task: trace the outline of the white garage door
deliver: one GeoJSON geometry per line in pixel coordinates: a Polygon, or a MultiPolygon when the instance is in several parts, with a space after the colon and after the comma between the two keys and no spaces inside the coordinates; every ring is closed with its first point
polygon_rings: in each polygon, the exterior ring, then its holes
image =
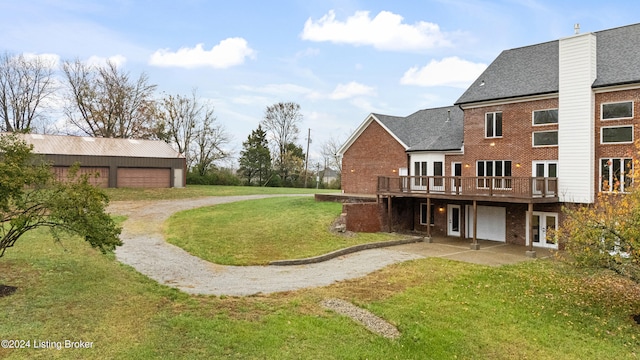
{"type": "MultiPolygon", "coordinates": [[[[506,208],[502,207],[478,206],[478,212],[477,221],[478,227],[476,235],[478,239],[506,242],[506,208]]],[[[466,208],[467,220],[466,218],[467,229],[466,233],[469,238],[473,238],[473,207],[468,204],[466,208]]]]}

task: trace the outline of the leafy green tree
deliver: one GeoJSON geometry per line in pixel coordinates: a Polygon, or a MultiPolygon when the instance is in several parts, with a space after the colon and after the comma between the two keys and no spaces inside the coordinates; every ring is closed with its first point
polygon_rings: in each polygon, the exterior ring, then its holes
{"type": "Polygon", "coordinates": [[[56,180],[50,166],[31,153],[32,147],[15,135],[2,135],[0,139],[0,256],[25,233],[36,228],[45,227],[50,229],[55,239],[59,241],[61,233],[81,235],[93,247],[105,252],[114,250],[121,243],[119,236],[121,230],[105,212],[105,208],[108,203],[108,198],[104,192],[90,184],[88,175],[77,176],[77,166],[70,173],[69,178],[64,181],[56,180]]]}
{"type": "Polygon", "coordinates": [[[243,149],[240,153],[241,156],[239,160],[240,167],[239,169],[246,181],[246,185],[251,185],[255,179],[258,185],[264,185],[271,171],[271,155],[266,133],[260,124],[257,129],[252,131],[245,142],[243,142],[243,149]]]}
{"type": "MultiPolygon", "coordinates": [[[[564,209],[565,218],[557,234],[567,253],[576,264],[610,269],[637,282],[640,282],[640,186],[625,187],[625,193],[617,192],[620,184],[616,181],[611,187],[613,191],[599,193],[594,204],[587,206],[577,206],[564,209]]],[[[637,173],[635,177],[637,185],[637,173]]]]}
{"type": "Polygon", "coordinates": [[[284,186],[291,187],[302,187],[304,183],[300,175],[303,173],[305,157],[303,148],[293,143],[288,143],[285,147],[285,151],[281,160],[281,166],[280,170],[281,176],[284,186]]]}

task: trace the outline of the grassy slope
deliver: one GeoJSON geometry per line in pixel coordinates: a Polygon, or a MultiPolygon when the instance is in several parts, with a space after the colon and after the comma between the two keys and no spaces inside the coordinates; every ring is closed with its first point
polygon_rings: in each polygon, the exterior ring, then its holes
{"type": "Polygon", "coordinates": [[[82,350],[0,350],[0,358],[109,358],[140,359],[161,357],[182,359],[227,357],[242,359],[265,358],[298,359],[418,358],[537,359],[633,359],[640,345],[638,328],[629,315],[640,312],[640,289],[608,273],[588,273],[551,261],[528,262],[512,266],[493,268],[438,259],[427,259],[395,265],[363,278],[344,282],[328,287],[274,295],[243,298],[189,296],[156,284],[131,269],[95,252],[77,239],[65,241],[66,252],[41,233],[23,240],[0,261],[0,282],[20,287],[17,293],[0,299],[0,332],[3,338],[60,341],[67,339],[93,341],[93,348],[82,350]],[[368,309],[397,325],[403,335],[398,341],[386,340],[370,333],[348,319],[321,308],[318,304],[325,297],[344,298],[368,309]]]}
{"type": "Polygon", "coordinates": [[[313,198],[289,198],[283,197],[227,204],[185,211],[175,214],[167,221],[165,234],[168,241],[199,257],[218,264],[238,265],[265,264],[272,260],[310,257],[357,244],[394,239],[398,237],[390,234],[359,234],[349,237],[332,234],[329,230],[330,224],[341,213],[341,203],[316,202],[313,198]]]}
{"type": "Polygon", "coordinates": [[[0,299],[0,338],[45,341],[83,340],[94,342],[92,350],[0,349],[0,358],[19,359],[27,358],[150,359],[161,357],[183,359],[206,358],[357,359],[364,358],[439,359],[462,358],[489,359],[601,359],[605,358],[636,359],[640,348],[640,328],[630,316],[640,313],[640,287],[608,273],[577,270],[561,263],[542,260],[495,268],[437,259],[425,259],[391,266],[368,276],[322,288],[245,298],[190,296],[157,284],[109,256],[102,256],[78,238],[64,240],[64,248],[54,243],[46,232],[36,231],[24,237],[0,259],[0,283],[19,287],[15,294],[0,299]],[[397,325],[403,336],[396,341],[386,340],[370,333],[350,320],[320,308],[319,303],[326,296],[347,299],[370,310],[397,325]]]}
{"type": "Polygon", "coordinates": [[[327,193],[336,193],[340,190],[334,190],[290,188],[259,187],[237,186],[217,186],[189,185],[185,188],[138,189],[124,188],[105,189],[107,193],[113,201],[126,200],[155,200],[178,199],[212,196],[251,195],[256,194],[304,194],[327,193]]]}

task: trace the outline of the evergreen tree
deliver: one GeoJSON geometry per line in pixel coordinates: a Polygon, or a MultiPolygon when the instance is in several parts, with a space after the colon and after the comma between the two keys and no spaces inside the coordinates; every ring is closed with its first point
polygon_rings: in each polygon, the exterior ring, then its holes
{"type": "Polygon", "coordinates": [[[243,176],[246,180],[247,185],[251,185],[256,180],[258,185],[265,185],[271,170],[271,155],[267,138],[267,133],[262,128],[260,124],[257,129],[252,131],[245,142],[243,142],[243,150],[240,152],[241,156],[239,161],[240,165],[240,170],[243,176]]]}

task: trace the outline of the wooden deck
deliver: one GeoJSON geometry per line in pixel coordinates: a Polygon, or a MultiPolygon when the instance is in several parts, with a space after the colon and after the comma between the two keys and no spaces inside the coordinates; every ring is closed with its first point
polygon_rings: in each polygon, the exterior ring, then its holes
{"type": "Polygon", "coordinates": [[[527,203],[545,203],[558,202],[558,179],[543,177],[466,177],[444,176],[399,176],[397,177],[378,177],[377,196],[383,196],[432,198],[489,201],[527,203]]]}

